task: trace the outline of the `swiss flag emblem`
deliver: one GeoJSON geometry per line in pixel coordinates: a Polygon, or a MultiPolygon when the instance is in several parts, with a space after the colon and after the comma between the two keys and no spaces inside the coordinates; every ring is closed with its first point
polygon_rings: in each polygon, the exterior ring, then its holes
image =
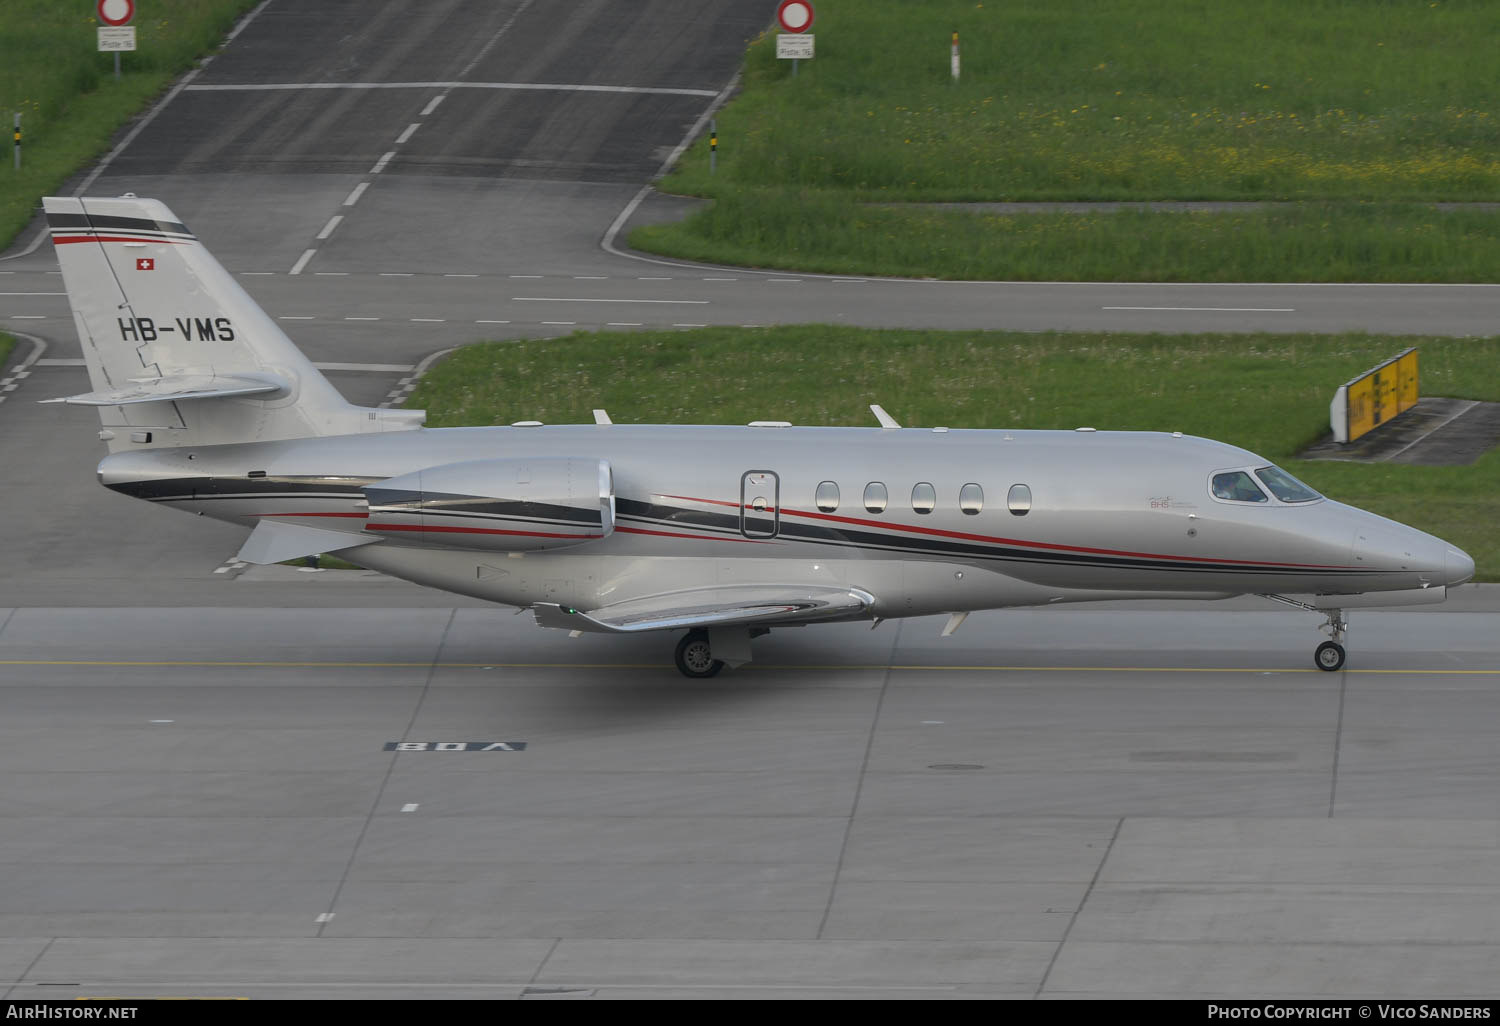
{"type": "Polygon", "coordinates": [[[136,269],[139,271],[154,271],[155,267],[154,258],[138,258],[136,261],[136,269]]]}

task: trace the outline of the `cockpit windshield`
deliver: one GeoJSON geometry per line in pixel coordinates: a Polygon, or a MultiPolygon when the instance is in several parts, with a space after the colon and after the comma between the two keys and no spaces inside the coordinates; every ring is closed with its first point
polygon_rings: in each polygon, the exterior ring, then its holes
{"type": "Polygon", "coordinates": [[[1241,471],[1231,471],[1215,474],[1212,479],[1212,493],[1216,498],[1232,501],[1259,502],[1269,502],[1267,496],[1255,483],[1248,473],[1241,471]]]}
{"type": "Polygon", "coordinates": [[[1322,498],[1319,494],[1278,467],[1269,466],[1256,469],[1255,474],[1280,501],[1288,503],[1306,502],[1322,498]]]}

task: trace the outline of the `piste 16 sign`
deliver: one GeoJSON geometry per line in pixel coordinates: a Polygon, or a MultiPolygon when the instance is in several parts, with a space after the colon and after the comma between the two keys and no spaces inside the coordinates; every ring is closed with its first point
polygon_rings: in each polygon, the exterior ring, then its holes
{"type": "Polygon", "coordinates": [[[97,31],[98,52],[128,52],[136,50],[136,30],[130,23],[135,13],[135,0],[97,0],[97,11],[100,24],[97,31]]]}
{"type": "Polygon", "coordinates": [[[777,11],[778,22],[784,31],[776,37],[777,55],[779,59],[801,60],[814,58],[814,36],[807,31],[814,21],[814,11],[811,3],[806,0],[782,0],[777,11]]]}

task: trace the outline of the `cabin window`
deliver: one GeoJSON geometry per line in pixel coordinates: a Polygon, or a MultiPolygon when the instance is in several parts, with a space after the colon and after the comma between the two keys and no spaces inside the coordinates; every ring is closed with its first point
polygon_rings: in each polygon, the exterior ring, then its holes
{"type": "Polygon", "coordinates": [[[919,482],[913,488],[911,495],[911,501],[914,512],[925,515],[932,512],[936,504],[936,495],[934,487],[931,483],[919,482]]]}
{"type": "Polygon", "coordinates": [[[876,514],[884,512],[888,503],[888,494],[886,486],[880,482],[872,482],[867,485],[864,494],[864,505],[867,512],[876,514]]]}
{"type": "Polygon", "coordinates": [[[962,513],[966,515],[976,515],[980,513],[983,507],[983,489],[976,483],[968,483],[963,486],[960,493],[959,503],[962,513]]]}
{"type": "Polygon", "coordinates": [[[840,491],[838,485],[832,481],[823,481],[818,484],[815,495],[816,506],[819,511],[827,513],[833,512],[838,509],[840,498],[840,491]]]}
{"type": "Polygon", "coordinates": [[[1232,471],[1213,475],[1212,481],[1212,493],[1216,498],[1229,501],[1252,502],[1268,502],[1268,498],[1245,471],[1232,471]]]}
{"type": "Polygon", "coordinates": [[[1281,502],[1296,503],[1312,501],[1321,498],[1319,494],[1278,467],[1268,466],[1256,470],[1255,474],[1281,502]]]}
{"type": "Polygon", "coordinates": [[[1015,484],[1009,489],[1007,504],[1009,511],[1016,516],[1024,516],[1030,511],[1032,502],[1031,492],[1028,485],[1023,484],[1015,484]]]}

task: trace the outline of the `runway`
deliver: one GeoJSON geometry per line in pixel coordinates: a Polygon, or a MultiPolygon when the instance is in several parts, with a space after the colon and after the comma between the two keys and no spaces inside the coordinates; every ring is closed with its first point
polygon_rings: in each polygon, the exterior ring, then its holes
{"type": "MultiPolygon", "coordinates": [[[[1351,612],[1350,664],[1333,675],[1312,670],[1317,618],[1254,600],[977,613],[949,639],[934,619],[779,631],[756,642],[756,662],[708,682],[686,682],[670,667],[670,637],[569,639],[504,610],[363,573],[233,568],[242,531],[161,511],[98,487],[96,421],[85,411],[33,402],[87,389],[53,256],[24,237],[0,262],[0,325],[44,342],[43,356],[0,402],[0,474],[11,544],[0,551],[0,983],[7,998],[102,996],[628,998],[1491,997],[1499,971],[1500,809],[1500,592],[1465,585],[1442,608],[1351,612]]],[[[380,403],[432,352],[483,337],[542,336],[595,327],[817,322],[926,327],[1213,331],[1358,329],[1455,335],[1494,333],[1495,286],[1126,285],[900,282],[669,264],[600,245],[626,206],[730,84],[745,41],[771,23],[775,5],[437,0],[430,4],[269,0],[215,59],[172,94],[88,186],[91,195],[132,191],[166,200],[355,402],[380,403]]],[[[658,195],[639,205],[632,222],[680,215],[686,202],[658,195]]]]}
{"type": "Polygon", "coordinates": [[[0,610],[0,682],[4,695],[0,856],[8,866],[1,926],[11,998],[70,995],[649,997],[1486,996],[1493,982],[1497,751],[1500,654],[1492,611],[1354,614],[1350,670],[1329,675],[1310,668],[1313,618],[1240,604],[1230,610],[1055,610],[980,614],[946,640],[934,619],[777,632],[757,642],[757,663],[704,684],[678,678],[661,639],[560,638],[493,608],[0,610]]]}

